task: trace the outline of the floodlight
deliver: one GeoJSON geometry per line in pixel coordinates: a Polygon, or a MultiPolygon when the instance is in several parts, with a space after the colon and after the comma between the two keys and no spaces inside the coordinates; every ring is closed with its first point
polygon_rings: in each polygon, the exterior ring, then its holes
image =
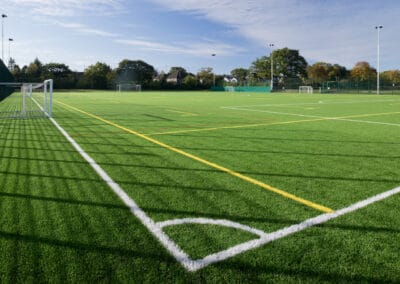
{"type": "MultiPolygon", "coordinates": [[[[270,54],[271,66],[271,81],[270,85],[271,91],[272,93],[273,87],[273,55],[272,50],[270,54]]],[[[275,44],[271,43],[269,45],[270,49],[273,49],[274,45],[275,44]]]]}
{"type": "Polygon", "coordinates": [[[376,29],[378,33],[377,48],[377,93],[379,96],[380,92],[380,30],[384,27],[381,25],[377,25],[379,26],[375,26],[375,30],[376,29]]]}

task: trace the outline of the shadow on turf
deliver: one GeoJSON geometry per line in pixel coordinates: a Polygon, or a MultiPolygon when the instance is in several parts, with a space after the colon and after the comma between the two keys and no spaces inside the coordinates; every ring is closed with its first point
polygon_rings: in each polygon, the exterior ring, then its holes
{"type": "Polygon", "coordinates": [[[251,175],[270,176],[279,177],[294,178],[307,179],[316,180],[320,179],[325,180],[346,181],[370,182],[376,182],[391,183],[392,186],[394,186],[400,182],[400,179],[378,178],[357,178],[347,177],[325,176],[320,176],[322,175],[315,176],[311,175],[289,174],[268,173],[254,172],[242,172],[240,173],[251,175]]]}
{"type": "MultiPolygon", "coordinates": [[[[161,136],[184,137],[189,137],[201,139],[202,138],[209,138],[222,139],[220,138],[228,139],[251,140],[259,140],[263,141],[268,140],[285,141],[302,142],[300,141],[309,142],[314,142],[321,143],[319,142],[336,143],[340,143],[363,144],[375,144],[382,145],[380,144],[391,145],[396,145],[400,144],[396,142],[380,141],[358,141],[352,140],[318,139],[303,138],[299,139],[293,138],[282,138],[270,137],[262,136],[264,137],[244,136],[231,136],[224,133],[220,135],[205,135],[203,134],[199,135],[195,135],[186,133],[178,134],[153,135],[156,136],[161,136]]],[[[300,130],[304,133],[308,133],[310,131],[300,130]]],[[[287,130],[287,132],[296,132],[291,130],[287,130]]],[[[264,129],[262,129],[264,135],[266,134],[264,129]]],[[[148,136],[152,136],[150,133],[148,136]]]]}
{"type": "MultiPolygon", "coordinates": [[[[18,146],[18,149],[25,150],[34,150],[49,151],[58,152],[73,153],[77,153],[75,149],[68,147],[68,149],[55,149],[40,147],[36,147],[18,146]]],[[[110,154],[131,155],[152,156],[157,156],[154,154],[138,152],[119,152],[117,151],[113,152],[95,151],[91,150],[87,152],[89,153],[96,154],[110,154]]],[[[99,143],[84,143],[83,141],[82,145],[93,145],[100,146],[98,145],[110,146],[110,144],[104,143],[105,144],[99,143]]],[[[12,149],[16,147],[14,146],[7,146],[5,145],[0,147],[5,148],[10,148],[12,149]]],[[[19,139],[7,139],[7,141],[22,141],[19,139]]],[[[44,142],[46,141],[39,141],[41,140],[33,141],[32,139],[32,142],[44,142]]],[[[137,146],[140,148],[151,148],[149,147],[145,147],[137,146]]],[[[64,144],[69,146],[70,143],[66,143],[64,144]]],[[[132,146],[130,145],[121,145],[124,146],[132,146]]],[[[116,146],[118,145],[116,144],[112,144],[116,146]]],[[[153,148],[158,148],[156,147],[150,147],[153,148]]],[[[52,141],[48,141],[46,142],[51,142],[52,141]]]]}
{"type": "MultiPolygon", "coordinates": [[[[156,259],[162,259],[172,265],[176,265],[176,261],[161,249],[159,254],[145,253],[141,250],[135,250],[106,246],[93,243],[83,243],[72,241],[37,236],[33,234],[29,235],[25,234],[0,231],[0,238],[13,241],[47,245],[49,246],[66,248],[81,251],[122,256],[147,258],[156,259]]],[[[370,281],[380,281],[386,279],[373,278],[357,275],[351,276],[315,271],[287,269],[274,267],[251,265],[244,263],[238,263],[234,261],[230,261],[226,263],[217,264],[221,267],[226,267],[228,270],[233,268],[244,273],[249,273],[250,277],[255,277],[254,275],[265,273],[284,274],[291,276],[299,276],[305,279],[311,278],[327,280],[370,281]]],[[[80,201],[71,199],[33,196],[28,194],[24,194],[2,193],[3,197],[6,197],[47,202],[53,202],[66,203],[76,205],[121,209],[126,210],[124,206],[115,205],[96,202],[80,201]]],[[[249,218],[238,216],[231,216],[224,214],[209,214],[208,217],[248,221],[292,224],[298,221],[284,220],[264,218],[249,218]]],[[[56,163],[55,167],[45,174],[33,175],[40,178],[44,177],[64,179],[64,182],[62,186],[67,187],[65,179],[72,179],[78,181],[89,181],[98,182],[98,179],[92,179],[72,177],[57,176],[56,173],[62,173],[63,169],[56,163]]],[[[387,232],[386,228],[363,227],[340,225],[333,225],[327,226],[326,224],[321,228],[330,227],[351,230],[383,232],[387,232]]],[[[189,216],[191,212],[181,211],[158,210],[162,213],[170,213],[174,215],[184,214],[189,216]]],[[[181,171],[183,169],[178,167],[159,167],[145,166],[145,168],[154,169],[172,169],[181,171]]],[[[136,185],[168,187],[169,185],[141,183],[132,182],[136,185]]],[[[17,170],[14,174],[31,178],[32,174],[26,173],[21,173],[17,170]]],[[[7,175],[14,172],[7,168],[2,171],[7,175]]],[[[202,213],[196,212],[192,212],[194,216],[198,217],[202,213]]],[[[159,209],[143,208],[151,212],[159,209]]],[[[197,171],[197,169],[185,169],[189,171],[197,171]]],[[[46,135],[46,131],[42,131],[41,135],[46,135]]],[[[26,140],[22,134],[21,141],[26,140]]],[[[120,166],[119,164],[108,163],[112,165],[120,166]]],[[[107,230],[107,224],[104,224],[104,229],[107,230]]],[[[34,223],[34,219],[31,217],[30,221],[34,223]]],[[[115,145],[117,151],[119,146],[115,145]]],[[[0,158],[4,155],[0,153],[0,158]]],[[[66,224],[69,218],[66,218],[66,224]]],[[[29,143],[28,139],[25,143],[29,143]]],[[[132,166],[128,164],[125,166],[132,166]]],[[[33,150],[39,150],[34,148],[33,150]]],[[[100,151],[98,153],[104,153],[100,151]]],[[[132,183],[127,181],[126,183],[132,183]]],[[[67,227],[73,224],[67,225],[67,227]]]]}
{"type": "Polygon", "coordinates": [[[319,282],[326,281],[334,283],[376,283],[398,283],[397,281],[379,277],[369,277],[364,275],[356,274],[350,271],[342,274],[335,272],[330,272],[311,270],[307,270],[303,268],[295,269],[286,268],[267,265],[251,265],[241,262],[232,260],[230,261],[222,262],[215,265],[229,271],[233,270],[242,272],[242,278],[248,278],[249,281],[254,281],[256,282],[261,281],[263,274],[270,276],[275,275],[278,279],[285,276],[289,278],[287,281],[292,280],[303,282],[311,281],[311,280],[319,282]]]}
{"type": "Polygon", "coordinates": [[[198,150],[202,151],[223,152],[231,152],[235,153],[240,152],[246,153],[269,154],[280,154],[295,155],[318,156],[338,157],[359,158],[367,158],[390,159],[400,159],[400,156],[394,156],[372,155],[361,155],[334,153],[323,153],[301,152],[287,151],[265,150],[250,150],[238,149],[216,148],[203,148],[195,147],[197,148],[191,147],[180,147],[181,150],[198,150]]]}
{"type": "Polygon", "coordinates": [[[173,264],[176,264],[176,260],[171,256],[166,253],[160,252],[160,254],[156,254],[146,253],[140,250],[136,250],[126,249],[118,247],[112,247],[95,244],[87,243],[82,243],[55,239],[30,235],[0,231],[0,239],[42,244],[52,246],[60,247],[82,251],[92,252],[104,254],[111,254],[121,256],[148,258],[160,260],[173,264]]]}
{"type": "MultiPolygon", "coordinates": [[[[400,179],[378,178],[357,178],[347,177],[325,176],[318,175],[318,176],[294,174],[284,174],[261,172],[252,172],[240,171],[241,174],[250,175],[254,175],[272,177],[298,178],[303,179],[320,179],[325,180],[348,181],[371,182],[378,182],[398,184],[400,179]]],[[[99,162],[100,165],[107,166],[114,166],[132,168],[145,168],[153,170],[170,170],[179,171],[202,172],[209,172],[220,173],[221,171],[214,169],[205,169],[176,167],[151,166],[138,164],[106,163],[99,162]]],[[[150,186],[170,187],[172,186],[157,184],[142,184],[133,182],[126,180],[115,180],[120,183],[150,186]]],[[[48,178],[80,179],[75,177],[55,176],[40,174],[29,174],[29,175],[48,178]]],[[[80,164],[84,165],[87,162],[81,161],[72,161],[56,159],[52,162],[63,163],[80,164]]],[[[52,161],[48,159],[44,159],[16,158],[9,156],[12,159],[16,159],[38,161],[52,161]]],[[[24,175],[24,173],[0,171],[0,173],[7,174],[24,175]]],[[[196,187],[189,187],[186,189],[191,189],[202,190],[202,188],[196,187]]],[[[42,150],[35,148],[25,148],[23,149],[42,150]]],[[[63,150],[50,150],[53,151],[66,152],[63,150]]],[[[227,190],[214,190],[212,191],[229,191],[227,190]]],[[[97,152],[105,155],[108,153],[101,152],[97,152]]],[[[76,153],[76,151],[72,150],[68,152],[76,153]]],[[[97,153],[92,151],[91,151],[88,153],[97,153]]],[[[1,158],[7,158],[7,155],[1,158]]]]}
{"type": "Polygon", "coordinates": [[[70,199],[50,197],[38,196],[37,195],[21,194],[14,193],[0,192],[0,197],[5,198],[14,198],[23,199],[31,201],[39,201],[50,202],[63,203],[75,205],[80,205],[98,207],[109,209],[116,209],[129,210],[129,208],[124,205],[112,204],[108,203],[104,203],[89,201],[85,201],[70,199]]]}
{"type": "MultiPolygon", "coordinates": [[[[62,175],[40,174],[29,173],[25,173],[17,171],[6,170],[4,171],[0,171],[0,174],[9,175],[19,176],[28,178],[33,177],[61,180],[83,181],[90,182],[97,182],[103,184],[101,180],[95,178],[77,177],[68,176],[62,175]]],[[[177,184],[167,184],[147,183],[130,181],[116,180],[118,183],[134,185],[144,187],[149,187],[168,188],[172,188],[175,190],[195,190],[206,191],[227,192],[231,192],[231,190],[225,189],[207,188],[203,187],[185,186],[177,184]]],[[[75,162],[71,164],[76,164],[75,162]]]]}

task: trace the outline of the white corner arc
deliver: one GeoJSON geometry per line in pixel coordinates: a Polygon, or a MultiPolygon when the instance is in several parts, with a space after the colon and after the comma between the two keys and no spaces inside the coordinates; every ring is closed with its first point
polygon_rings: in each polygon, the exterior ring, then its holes
{"type": "Polygon", "coordinates": [[[176,219],[159,222],[157,223],[146,214],[128,195],[105,171],[92,157],[88,155],[72,137],[58,124],[56,120],[50,117],[50,120],[76,150],[89,164],[94,170],[122,201],[130,210],[142,223],[159,241],[176,260],[188,271],[196,271],[214,263],[228,259],[242,253],[259,247],[265,244],[304,230],[313,226],[321,224],[338,217],[350,213],[387,198],[393,195],[400,193],[400,187],[390,190],[331,213],[326,213],[309,219],[302,222],[271,233],[267,233],[258,229],[227,220],[218,220],[203,218],[194,218],[176,219]],[[191,259],[163,230],[163,227],[182,224],[186,223],[210,224],[230,227],[250,232],[259,236],[259,238],[254,240],[248,241],[219,252],[207,256],[202,259],[196,260],[191,259]]]}

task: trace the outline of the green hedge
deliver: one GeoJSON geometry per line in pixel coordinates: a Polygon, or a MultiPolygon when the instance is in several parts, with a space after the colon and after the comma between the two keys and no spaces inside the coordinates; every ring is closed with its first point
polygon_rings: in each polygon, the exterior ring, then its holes
{"type": "Polygon", "coordinates": [[[271,92],[271,90],[269,86],[240,86],[236,87],[228,86],[224,87],[216,86],[211,88],[212,91],[216,91],[237,92],[258,92],[262,93],[271,92]]]}

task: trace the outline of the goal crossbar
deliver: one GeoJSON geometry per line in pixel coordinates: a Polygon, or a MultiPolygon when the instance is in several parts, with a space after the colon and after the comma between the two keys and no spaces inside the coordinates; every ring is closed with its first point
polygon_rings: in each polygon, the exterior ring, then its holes
{"type": "Polygon", "coordinates": [[[299,93],[303,93],[312,94],[313,92],[313,87],[311,86],[299,86],[299,93]]]}
{"type": "Polygon", "coordinates": [[[49,117],[52,117],[52,110],[53,84],[53,80],[49,79],[42,82],[34,83],[18,83],[0,82],[0,86],[14,89],[14,93],[7,97],[0,105],[0,118],[4,117],[15,118],[49,117]],[[20,92],[16,91],[20,88],[20,92]]]}
{"type": "Polygon", "coordinates": [[[118,84],[117,85],[117,90],[118,92],[129,91],[141,92],[142,89],[140,84],[130,83],[120,83],[118,84]]]}

